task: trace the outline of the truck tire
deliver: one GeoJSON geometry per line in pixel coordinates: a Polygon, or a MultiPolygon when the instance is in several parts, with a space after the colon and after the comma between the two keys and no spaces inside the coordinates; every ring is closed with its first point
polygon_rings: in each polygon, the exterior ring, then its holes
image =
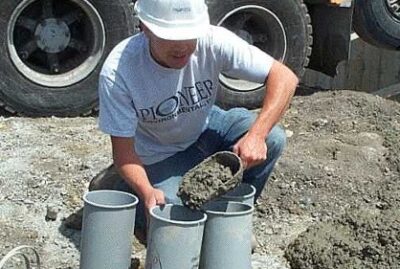
{"type": "Polygon", "coordinates": [[[400,1],[386,0],[356,0],[355,2],[353,20],[353,27],[355,31],[363,40],[372,45],[383,48],[395,50],[400,50],[400,1]]]}
{"type": "Polygon", "coordinates": [[[134,33],[136,24],[133,17],[131,0],[115,0],[111,1],[97,0],[16,0],[14,1],[0,1],[0,36],[5,37],[0,40],[0,99],[0,106],[13,113],[31,116],[70,116],[89,115],[97,106],[98,101],[97,84],[99,71],[105,58],[112,48],[121,40],[134,33]]]}
{"type": "MultiPolygon", "coordinates": [[[[220,25],[229,29],[250,43],[258,47],[269,54],[276,59],[281,61],[289,67],[299,76],[303,75],[311,53],[312,35],[311,21],[306,7],[302,0],[234,0],[222,1],[214,0],[208,2],[210,17],[212,24],[220,25]]],[[[265,95],[265,88],[263,85],[227,77],[222,74],[220,77],[220,87],[218,92],[217,103],[222,107],[227,108],[241,106],[253,109],[261,106],[265,95]]]]}

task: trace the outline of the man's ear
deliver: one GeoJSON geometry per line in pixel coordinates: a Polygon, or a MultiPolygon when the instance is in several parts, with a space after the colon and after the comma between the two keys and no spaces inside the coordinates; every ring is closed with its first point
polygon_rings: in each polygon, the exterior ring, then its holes
{"type": "Polygon", "coordinates": [[[149,28],[147,28],[145,24],[143,24],[140,20],[139,27],[141,31],[143,31],[146,36],[149,36],[150,32],[149,28]]]}

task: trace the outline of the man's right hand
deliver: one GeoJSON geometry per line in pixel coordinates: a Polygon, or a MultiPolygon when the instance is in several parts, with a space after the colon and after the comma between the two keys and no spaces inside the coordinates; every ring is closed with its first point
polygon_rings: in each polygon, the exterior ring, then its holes
{"type": "Polygon", "coordinates": [[[146,213],[149,213],[149,210],[153,207],[157,205],[164,205],[165,203],[165,199],[163,191],[160,190],[153,187],[149,187],[149,188],[142,192],[142,197],[146,211],[146,213]]]}

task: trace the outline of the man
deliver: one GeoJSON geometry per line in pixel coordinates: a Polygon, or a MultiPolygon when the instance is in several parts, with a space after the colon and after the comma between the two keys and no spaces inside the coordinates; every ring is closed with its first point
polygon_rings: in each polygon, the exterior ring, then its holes
{"type": "Polygon", "coordinates": [[[139,196],[140,203],[137,209],[136,227],[145,227],[144,214],[153,206],[168,203],[182,203],[176,195],[183,174],[210,155],[218,151],[230,150],[238,154],[246,169],[242,180],[255,186],[257,199],[264,187],[267,179],[283,149],[285,142],[284,130],[276,126],[287,107],[295,90],[298,80],[292,71],[257,48],[250,45],[226,29],[210,25],[207,7],[203,0],[138,0],[135,5],[135,10],[141,22],[142,32],[121,42],[110,54],[104,65],[100,76],[99,87],[100,104],[99,125],[101,130],[111,136],[114,165],[122,179],[115,188],[134,192],[139,196]],[[231,76],[266,84],[266,93],[262,109],[257,115],[243,108],[232,109],[226,112],[214,105],[218,86],[218,77],[221,72],[231,76]]]}

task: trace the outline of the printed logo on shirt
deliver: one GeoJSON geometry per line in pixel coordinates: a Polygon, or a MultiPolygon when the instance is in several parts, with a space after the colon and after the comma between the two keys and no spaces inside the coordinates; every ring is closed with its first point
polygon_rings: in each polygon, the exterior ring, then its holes
{"type": "Polygon", "coordinates": [[[167,121],[175,118],[182,113],[190,113],[204,108],[211,105],[211,102],[214,92],[213,84],[211,80],[197,81],[193,86],[184,87],[174,95],[163,100],[157,105],[143,108],[139,108],[134,105],[137,117],[142,121],[148,123],[158,123],[167,121]]]}

